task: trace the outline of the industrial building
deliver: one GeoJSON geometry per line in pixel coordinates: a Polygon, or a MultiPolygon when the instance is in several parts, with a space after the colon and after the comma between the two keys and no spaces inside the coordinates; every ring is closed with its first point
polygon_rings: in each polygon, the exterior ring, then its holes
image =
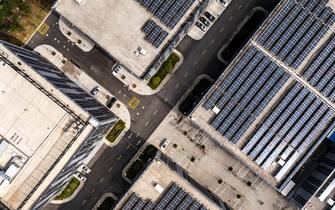
{"type": "Polygon", "coordinates": [[[158,152],[134,183],[127,193],[123,196],[114,209],[130,210],[141,209],[169,210],[178,209],[218,210],[221,209],[226,209],[226,204],[218,198],[210,191],[196,182],[196,181],[189,177],[186,171],[166,156],[160,152],[158,152]]]}
{"type": "Polygon", "coordinates": [[[0,114],[1,118],[0,127],[0,203],[10,209],[41,209],[62,190],[64,186],[72,177],[82,163],[87,163],[92,156],[94,150],[106,133],[116,123],[117,117],[106,108],[64,75],[62,71],[58,69],[37,53],[5,42],[0,42],[0,114]]]}
{"type": "Polygon", "coordinates": [[[194,121],[209,132],[219,143],[228,147],[237,149],[236,153],[245,163],[253,168],[258,168],[271,177],[268,181],[286,196],[295,186],[291,178],[301,171],[318,148],[330,135],[335,126],[335,6],[335,2],[331,0],[285,0],[280,3],[253,37],[229,66],[203,100],[202,105],[197,108],[192,116],[194,121]]]}

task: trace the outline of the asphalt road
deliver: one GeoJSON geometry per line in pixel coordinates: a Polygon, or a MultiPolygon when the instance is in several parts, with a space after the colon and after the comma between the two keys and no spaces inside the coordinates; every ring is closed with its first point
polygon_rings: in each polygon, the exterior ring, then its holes
{"type": "Polygon", "coordinates": [[[69,210],[81,208],[82,210],[91,209],[101,197],[104,193],[112,192],[120,196],[125,193],[129,186],[127,182],[122,179],[121,172],[124,167],[157,127],[171,109],[178,101],[200,74],[207,74],[214,79],[217,79],[222,73],[225,67],[216,57],[218,50],[226,43],[227,43],[238,26],[252,9],[257,6],[262,6],[270,11],[279,0],[251,0],[247,1],[243,0],[233,0],[229,6],[210,29],[201,41],[196,41],[186,36],[176,49],[184,55],[184,61],[177,71],[173,74],[168,82],[165,86],[158,94],[151,96],[142,96],[130,91],[117,79],[111,74],[110,70],[114,63],[110,56],[97,47],[87,53],[83,52],[69,41],[60,33],[57,23],[59,18],[57,14],[51,13],[45,22],[51,27],[45,36],[36,33],[27,45],[27,47],[32,49],[41,44],[48,44],[54,47],[117,97],[122,103],[127,104],[132,97],[138,98],[141,102],[135,110],[129,108],[132,121],[131,128],[118,145],[112,148],[105,146],[98,152],[91,164],[92,172],[88,175],[86,183],[77,196],[71,201],[62,205],[54,205],[50,204],[44,209],[54,209],[69,210]]]}

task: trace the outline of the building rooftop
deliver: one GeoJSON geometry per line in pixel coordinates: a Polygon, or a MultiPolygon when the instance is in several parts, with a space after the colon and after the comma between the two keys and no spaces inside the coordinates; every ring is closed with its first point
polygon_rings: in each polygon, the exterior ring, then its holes
{"type": "Polygon", "coordinates": [[[157,159],[154,159],[143,173],[132,186],[116,207],[116,209],[136,209],[141,205],[149,207],[150,206],[155,207],[155,209],[173,209],[178,206],[183,206],[186,208],[192,206],[197,207],[193,209],[208,209],[212,210],[217,209],[221,209],[197,189],[182,177],[174,171],[173,171],[163,162],[157,159]]]}
{"type": "MultiPolygon", "coordinates": [[[[132,0],[105,0],[95,1],[87,0],[80,4],[75,0],[58,0],[55,6],[55,10],[73,24],[80,30],[93,40],[102,48],[113,57],[124,65],[137,76],[141,77],[150,66],[154,60],[161,52],[165,45],[174,35],[180,26],[191,12],[191,10],[185,11],[181,16],[181,20],[176,23],[176,26],[171,28],[164,24],[153,11],[155,10],[160,11],[158,2],[153,3],[152,7],[146,6],[138,1],[132,0]],[[167,32],[167,36],[159,47],[157,48],[148,42],[149,38],[145,32],[144,27],[149,20],[153,20],[159,27],[157,28],[167,32]],[[146,55],[134,55],[140,46],[147,52],[146,55]],[[157,3],[157,7],[153,6],[157,3]]],[[[179,2],[191,2],[190,7],[195,7],[199,1],[191,0],[179,2]]],[[[168,1],[159,3],[167,4],[167,10],[171,6],[168,1]]],[[[176,14],[171,17],[178,16],[176,14]]]]}
{"type": "MultiPolygon", "coordinates": [[[[44,180],[46,173],[49,179],[57,175],[60,169],[53,170],[56,162],[57,166],[64,165],[89,134],[93,131],[94,127],[90,123],[90,117],[87,112],[58,90],[14,54],[2,42],[0,49],[2,58],[7,60],[0,60],[0,114],[1,118],[0,127],[0,201],[10,208],[17,209],[31,193],[35,191],[34,187],[38,185],[42,187],[37,190],[37,194],[42,192],[48,186],[50,182],[39,182],[44,180]],[[58,157],[65,157],[59,160],[58,157]]],[[[28,201],[32,203],[36,200],[36,196],[28,201]]]]}
{"type": "Polygon", "coordinates": [[[295,167],[300,168],[334,126],[335,108],[335,77],[334,66],[335,58],[334,54],[335,46],[335,17],[333,0],[322,0],[303,1],[287,0],[281,2],[261,28],[231,64],[204,99],[202,106],[198,107],[193,117],[199,125],[212,131],[213,136],[221,142],[242,150],[242,156],[247,155],[251,165],[255,163],[269,174],[275,178],[277,184],[296,173],[295,167]]]}

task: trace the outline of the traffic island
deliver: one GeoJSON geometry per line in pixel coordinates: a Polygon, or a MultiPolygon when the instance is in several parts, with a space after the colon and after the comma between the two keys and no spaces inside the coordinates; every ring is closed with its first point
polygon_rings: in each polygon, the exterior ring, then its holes
{"type": "Polygon", "coordinates": [[[151,78],[148,84],[148,85],[151,89],[155,90],[158,88],[168,75],[172,73],[179,65],[181,61],[181,56],[176,53],[177,52],[172,52],[170,56],[167,59],[161,66],[154,76],[151,78]]]}
{"type": "Polygon", "coordinates": [[[117,143],[120,138],[118,138],[123,131],[125,130],[126,126],[125,122],[122,120],[118,120],[117,122],[107,135],[105,138],[108,142],[109,145],[113,145],[117,144],[117,143]]]}
{"type": "Polygon", "coordinates": [[[144,150],[138,152],[132,160],[125,168],[123,172],[123,176],[126,181],[130,183],[133,183],[136,179],[142,172],[150,162],[155,156],[157,153],[158,149],[154,146],[150,144],[145,147],[144,148],[143,146],[144,150]]]}
{"type": "Polygon", "coordinates": [[[72,178],[68,184],[65,187],[60,194],[56,196],[52,202],[52,203],[57,204],[59,204],[67,202],[73,199],[77,194],[80,190],[82,188],[83,184],[78,178],[74,177],[72,177],[72,178]]]}

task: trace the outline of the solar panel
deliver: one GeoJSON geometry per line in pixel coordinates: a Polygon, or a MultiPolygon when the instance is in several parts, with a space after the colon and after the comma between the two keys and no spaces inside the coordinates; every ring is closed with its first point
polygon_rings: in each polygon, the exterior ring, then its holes
{"type": "Polygon", "coordinates": [[[168,36],[168,32],[167,32],[163,30],[162,32],[158,37],[153,43],[153,44],[156,48],[160,47],[160,46],[164,41],[167,37],[168,36]]]}
{"type": "Polygon", "coordinates": [[[126,203],[123,207],[122,210],[131,210],[136,204],[140,198],[135,194],[133,194],[126,203]]]}
{"type": "Polygon", "coordinates": [[[148,7],[148,11],[149,11],[153,14],[157,13],[156,12],[162,4],[164,1],[165,0],[154,0],[152,4],[148,7]]]}
{"type": "Polygon", "coordinates": [[[178,193],[169,204],[166,208],[166,210],[174,210],[178,205],[179,207],[179,205],[187,195],[188,194],[184,191],[182,190],[181,189],[178,193]]]}
{"type": "Polygon", "coordinates": [[[162,32],[162,28],[161,27],[157,25],[146,38],[146,39],[149,43],[153,43],[158,37],[161,32],[162,32]]]}
{"type": "Polygon", "coordinates": [[[174,185],[171,186],[169,190],[163,197],[159,202],[155,208],[155,210],[161,210],[165,209],[165,208],[173,198],[178,192],[181,188],[174,184],[174,185]]]}
{"type": "Polygon", "coordinates": [[[148,6],[155,0],[142,0],[141,3],[142,6],[146,8],[150,7],[148,6]]]}
{"type": "Polygon", "coordinates": [[[175,15],[183,5],[186,0],[177,0],[177,2],[176,0],[172,6],[171,6],[167,12],[163,17],[161,20],[164,24],[168,26],[168,25],[170,21],[175,15]]]}
{"type": "Polygon", "coordinates": [[[187,196],[182,202],[178,208],[178,210],[185,210],[189,208],[195,200],[189,195],[187,195],[187,196]]]}
{"type": "Polygon", "coordinates": [[[189,209],[190,210],[197,210],[202,207],[202,204],[198,203],[200,202],[195,201],[189,209]]]}
{"type": "Polygon", "coordinates": [[[170,7],[174,4],[175,0],[166,0],[164,3],[155,14],[157,18],[161,20],[168,11],[170,7]]]}
{"type": "Polygon", "coordinates": [[[146,35],[150,34],[150,32],[158,25],[152,20],[148,20],[142,29],[143,31],[146,35]]]}

